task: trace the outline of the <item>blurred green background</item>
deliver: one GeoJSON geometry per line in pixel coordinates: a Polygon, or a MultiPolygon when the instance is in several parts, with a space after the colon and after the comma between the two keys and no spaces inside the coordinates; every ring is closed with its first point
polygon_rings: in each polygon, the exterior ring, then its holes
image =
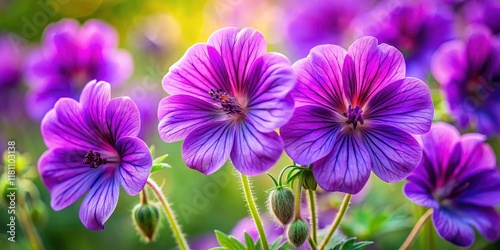
{"type": "MultiPolygon", "coordinates": [[[[281,12],[278,1],[255,1],[244,6],[241,0],[222,0],[216,1],[194,0],[131,0],[127,1],[111,0],[53,0],[48,2],[41,0],[0,0],[0,30],[16,34],[29,46],[34,46],[39,41],[45,26],[64,17],[74,18],[82,22],[94,18],[105,20],[118,30],[120,37],[120,47],[129,50],[133,56],[135,65],[133,77],[128,83],[113,91],[113,95],[133,95],[142,86],[151,93],[164,93],[161,87],[161,78],[168,72],[168,68],[183,55],[187,48],[197,42],[205,42],[213,31],[226,26],[251,26],[261,31],[267,39],[270,51],[287,52],[277,44],[287,42],[281,40],[280,31],[275,28],[281,12]],[[141,45],[141,39],[149,33],[155,34],[155,40],[163,53],[148,53],[141,45]]],[[[248,215],[233,168],[227,165],[220,171],[210,176],[203,175],[186,167],[180,156],[181,143],[164,144],[154,130],[145,142],[155,145],[157,154],[169,154],[167,162],[173,167],[156,173],[152,177],[159,183],[164,183],[163,188],[165,194],[171,202],[185,233],[190,241],[207,234],[212,234],[215,229],[228,233],[239,219],[248,215]]],[[[49,207],[50,196],[37,176],[35,183],[46,206],[37,228],[47,249],[172,249],[176,247],[165,219],[155,241],[145,245],[132,225],[131,210],[139,202],[139,197],[130,197],[122,190],[117,208],[105,225],[106,230],[96,232],[85,229],[78,217],[79,201],[66,209],[56,212],[49,207]]],[[[397,249],[401,244],[422,211],[404,198],[401,190],[402,184],[385,184],[372,175],[370,189],[364,201],[353,204],[344,221],[343,232],[349,236],[357,236],[363,240],[374,240],[373,249],[397,249]],[[390,220],[397,216],[398,220],[390,220]]],[[[29,153],[31,160],[31,168],[36,169],[36,160],[46,149],[39,131],[39,123],[23,119],[19,124],[2,124],[2,131],[7,140],[15,140],[16,150],[22,153],[29,153]]],[[[6,238],[7,210],[3,205],[0,210],[0,249],[30,249],[29,244],[18,222],[16,242],[11,244],[6,238]]],[[[254,188],[261,211],[265,212],[266,190],[272,187],[271,179],[263,175],[254,179],[254,188]]],[[[427,228],[420,234],[433,239],[436,249],[455,249],[452,245],[440,239],[431,228],[427,228]]],[[[500,244],[490,245],[479,234],[472,249],[499,249],[500,244]]],[[[271,172],[275,175],[291,161],[284,155],[271,172]]],[[[418,239],[412,249],[428,249],[428,243],[418,239]]],[[[327,202],[332,206],[339,206],[342,197],[338,194],[327,202]]],[[[498,156],[500,144],[497,140],[491,142],[498,156]]],[[[435,101],[439,104],[439,95],[435,93],[435,101]]]]}

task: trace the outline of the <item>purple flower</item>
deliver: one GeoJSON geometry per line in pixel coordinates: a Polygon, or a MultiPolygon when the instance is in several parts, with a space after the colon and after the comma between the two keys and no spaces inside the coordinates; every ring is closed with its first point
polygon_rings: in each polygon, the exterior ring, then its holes
{"type": "Polygon", "coordinates": [[[458,246],[465,247],[472,245],[475,235],[472,227],[476,228],[478,232],[491,241],[495,241],[500,235],[500,216],[493,207],[500,204],[500,172],[495,167],[496,161],[494,153],[490,146],[484,143],[485,137],[479,134],[468,134],[461,136],[453,126],[443,123],[435,123],[428,134],[422,135],[423,156],[419,165],[412,175],[408,177],[408,183],[404,186],[404,191],[407,197],[416,204],[434,209],[432,216],[435,228],[440,236],[446,240],[458,246]]]}
{"type": "Polygon", "coordinates": [[[52,108],[57,100],[62,97],[77,99],[86,83],[95,79],[118,84],[126,80],[130,76],[133,66],[132,59],[128,53],[117,49],[118,38],[114,28],[99,20],[89,20],[81,28],[77,20],[65,19],[46,27],[43,35],[41,48],[32,52],[27,60],[26,73],[26,81],[30,88],[27,99],[28,112],[34,119],[41,119],[45,113],[52,108]]]}
{"type": "Polygon", "coordinates": [[[476,130],[481,133],[489,135],[500,133],[500,114],[498,111],[500,108],[500,37],[492,35],[486,27],[482,26],[471,26],[467,28],[465,41],[455,40],[442,45],[436,53],[433,59],[432,68],[432,72],[444,91],[452,115],[455,119],[459,127],[465,128],[469,125],[475,126],[476,130]]]}
{"type": "Polygon", "coordinates": [[[375,8],[367,14],[359,17],[355,22],[355,26],[362,35],[367,35],[376,37],[381,43],[386,43],[399,49],[403,54],[406,61],[407,69],[407,75],[425,80],[430,70],[430,63],[432,55],[440,45],[454,37],[453,26],[453,14],[446,8],[433,2],[424,0],[418,1],[398,1],[383,1],[375,8]]]}
{"type": "Polygon", "coordinates": [[[92,230],[102,230],[104,222],[110,217],[117,204],[121,185],[129,195],[136,195],[143,189],[152,167],[152,159],[147,146],[143,141],[137,138],[140,128],[140,121],[139,112],[134,102],[129,97],[122,97],[110,99],[110,85],[105,82],[92,81],[84,87],[79,102],[69,98],[61,98],[56,104],[54,108],[47,113],[42,121],[41,128],[43,138],[48,150],[39,158],[38,169],[41,177],[51,195],[51,205],[54,210],[61,210],[72,204],[82,196],[87,193],[81,205],[79,215],[82,222],[86,227],[92,230]]]}
{"type": "Polygon", "coordinates": [[[478,24],[482,24],[487,26],[491,29],[493,33],[498,34],[500,33],[500,2],[496,0],[467,0],[463,5],[461,9],[465,18],[469,23],[478,24]]]}
{"type": "Polygon", "coordinates": [[[366,11],[372,6],[374,1],[335,1],[313,0],[311,1],[296,1],[289,4],[295,9],[301,9],[297,13],[289,16],[294,17],[289,22],[287,28],[287,43],[290,47],[291,51],[299,58],[306,57],[312,47],[322,44],[344,44],[349,37],[351,29],[349,29],[352,20],[358,15],[366,11]]]}
{"type": "Polygon", "coordinates": [[[283,141],[274,130],[287,122],[293,113],[294,101],[289,93],[296,83],[296,77],[287,58],[277,53],[266,53],[266,44],[261,32],[248,28],[240,30],[233,28],[226,28],[215,32],[210,38],[207,44],[197,44],[191,47],[181,59],[171,67],[169,73],[163,78],[163,87],[171,96],[165,98],[160,102],[158,112],[160,137],[166,142],[173,142],[185,139],[182,150],[182,154],[187,166],[206,174],[211,174],[218,170],[230,157],[236,169],[244,175],[258,175],[271,168],[281,155],[283,148],[283,141]]]}
{"type": "Polygon", "coordinates": [[[23,103],[21,103],[24,97],[24,93],[22,89],[21,81],[22,75],[22,64],[23,64],[27,48],[20,43],[20,38],[10,34],[8,35],[0,35],[0,59],[0,108],[0,120],[4,120],[8,122],[19,120],[23,115],[23,103]]]}
{"type": "Polygon", "coordinates": [[[433,108],[429,89],[420,79],[405,77],[405,66],[402,54],[395,48],[386,44],[378,44],[377,39],[370,37],[363,37],[354,42],[347,51],[337,45],[321,45],[312,49],[308,57],[297,62],[293,66],[297,72],[298,82],[293,93],[297,107],[291,121],[280,129],[285,145],[285,150],[294,161],[302,165],[313,164],[312,171],[319,185],[324,189],[330,191],[338,191],[355,194],[361,190],[367,181],[371,170],[385,182],[397,182],[403,180],[414,170],[421,158],[421,147],[411,134],[423,134],[429,130],[433,114],[433,108]]]}

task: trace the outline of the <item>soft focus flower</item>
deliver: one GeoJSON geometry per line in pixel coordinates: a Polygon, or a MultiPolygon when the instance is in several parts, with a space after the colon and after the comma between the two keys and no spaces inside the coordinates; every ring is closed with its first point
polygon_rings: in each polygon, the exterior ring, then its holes
{"type": "Polygon", "coordinates": [[[211,174],[218,170],[230,157],[236,169],[244,175],[258,175],[271,168],[281,155],[283,148],[283,141],[274,130],[287,122],[293,113],[294,102],[289,92],[295,86],[296,78],[287,58],[277,53],[266,53],[266,43],[261,33],[249,28],[238,30],[234,28],[225,28],[214,33],[206,44],[197,44],[191,47],[181,59],[171,67],[169,73],[163,78],[163,87],[171,96],[164,98],[159,105],[158,114],[159,122],[159,133],[164,142],[173,142],[185,139],[182,150],[183,158],[188,166],[205,174],[211,174]]]}
{"type": "Polygon", "coordinates": [[[430,63],[432,55],[439,46],[444,42],[448,41],[454,37],[453,28],[453,14],[446,8],[434,2],[426,0],[412,1],[397,1],[383,1],[375,8],[371,11],[357,19],[354,26],[360,34],[374,36],[382,43],[386,43],[399,49],[403,54],[406,61],[407,71],[408,76],[416,77],[425,80],[430,70],[430,63]]]}
{"type": "Polygon", "coordinates": [[[416,204],[434,209],[432,216],[435,228],[440,236],[454,244],[463,247],[472,245],[475,235],[472,227],[476,228],[478,232],[491,241],[495,241],[500,235],[500,216],[493,206],[500,205],[500,172],[495,168],[496,162],[495,156],[490,146],[484,143],[485,137],[479,134],[466,134],[461,136],[453,126],[443,123],[435,123],[428,134],[422,135],[423,156],[419,165],[412,175],[408,176],[408,183],[404,186],[404,191],[407,197],[416,204]]]}
{"type": "Polygon", "coordinates": [[[487,26],[496,34],[500,33],[500,2],[497,0],[468,0],[464,2],[463,6],[461,9],[465,18],[469,23],[478,24],[482,24],[487,26]]]}
{"type": "Polygon", "coordinates": [[[354,42],[347,51],[337,45],[323,45],[313,48],[307,58],[300,60],[293,65],[297,73],[298,83],[293,93],[297,107],[291,121],[280,129],[285,145],[285,150],[294,161],[302,165],[313,164],[312,171],[319,185],[324,189],[330,191],[338,191],[355,194],[361,190],[367,181],[371,170],[385,182],[397,182],[403,180],[414,170],[421,158],[421,147],[411,134],[423,134],[429,130],[433,115],[433,108],[429,89],[420,79],[405,77],[405,64],[402,54],[395,48],[386,44],[378,44],[377,39],[370,37],[363,37],[354,42]]]}
{"type": "Polygon", "coordinates": [[[286,15],[293,17],[287,25],[287,40],[284,41],[287,46],[289,46],[293,54],[300,58],[305,57],[313,47],[323,44],[343,44],[349,40],[351,29],[349,28],[352,20],[358,15],[366,11],[372,6],[374,1],[329,1],[321,0],[303,1],[297,0],[288,4],[295,9],[299,9],[298,13],[291,15],[286,15]]]}
{"type": "Polygon", "coordinates": [[[51,205],[54,210],[60,210],[72,204],[82,196],[87,193],[81,205],[79,215],[82,222],[87,228],[94,230],[102,230],[104,222],[110,217],[117,204],[121,185],[129,195],[136,195],[143,189],[152,166],[152,159],[147,146],[143,141],[137,138],[140,128],[140,119],[138,110],[134,102],[129,97],[122,97],[110,99],[110,85],[105,82],[92,81],[86,85],[82,92],[79,102],[69,98],[62,98],[58,101],[53,109],[48,112],[42,121],[41,128],[43,138],[48,150],[39,158],[38,167],[41,178],[51,194],[51,205]]]}
{"type": "Polygon", "coordinates": [[[52,108],[57,100],[62,97],[78,98],[82,89],[87,82],[95,79],[110,82],[114,84],[120,84],[130,76],[133,66],[132,60],[128,52],[117,49],[118,39],[115,29],[100,20],[90,20],[81,26],[75,19],[65,19],[50,25],[45,29],[42,40],[42,46],[31,54],[27,60],[26,73],[26,81],[30,88],[27,98],[28,113],[35,119],[41,119],[45,113],[52,108]]]}
{"type": "Polygon", "coordinates": [[[22,112],[23,108],[22,101],[24,97],[24,93],[21,86],[22,72],[22,67],[26,52],[26,47],[21,44],[19,38],[17,36],[10,34],[9,35],[1,34],[0,37],[0,105],[0,120],[4,120],[9,122],[17,120],[25,113],[22,112]]]}
{"type": "Polygon", "coordinates": [[[500,110],[500,37],[492,35],[490,31],[484,26],[469,26],[466,32],[467,34],[464,41],[459,40],[455,40],[442,45],[436,53],[433,59],[432,66],[432,72],[444,91],[452,115],[456,120],[459,127],[464,128],[472,124],[479,132],[488,135],[500,133],[500,113],[497,111],[500,110]]]}

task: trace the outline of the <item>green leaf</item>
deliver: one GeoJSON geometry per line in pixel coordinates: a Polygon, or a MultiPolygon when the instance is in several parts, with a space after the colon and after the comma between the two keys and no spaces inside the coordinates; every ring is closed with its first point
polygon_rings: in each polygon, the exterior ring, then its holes
{"type": "Polygon", "coordinates": [[[150,154],[151,152],[152,157],[154,157],[155,153],[155,146],[153,145],[152,144],[149,148],[150,154]]]}
{"type": "Polygon", "coordinates": [[[156,163],[158,164],[154,164],[152,167],[151,173],[158,171],[165,168],[171,168],[171,166],[169,164],[165,163],[156,163]]]}
{"type": "Polygon", "coordinates": [[[245,239],[246,249],[251,250],[259,250],[257,249],[256,249],[255,244],[253,240],[250,235],[246,232],[245,233],[245,239]]]}
{"type": "Polygon", "coordinates": [[[215,230],[217,240],[222,247],[227,250],[246,250],[245,246],[235,238],[231,236],[227,235],[221,231],[215,230]]]}
{"type": "Polygon", "coordinates": [[[362,249],[374,243],[371,241],[360,241],[362,242],[358,242],[353,245],[350,249],[351,250],[357,250],[362,249]]]}
{"type": "Polygon", "coordinates": [[[356,237],[352,237],[347,239],[346,239],[336,244],[332,249],[333,250],[358,250],[366,247],[374,243],[370,241],[368,241],[354,242],[356,241],[356,237]]]}
{"type": "Polygon", "coordinates": [[[162,155],[158,157],[153,160],[153,164],[162,163],[164,163],[165,160],[168,156],[168,154],[163,154],[165,155],[162,155]]]}

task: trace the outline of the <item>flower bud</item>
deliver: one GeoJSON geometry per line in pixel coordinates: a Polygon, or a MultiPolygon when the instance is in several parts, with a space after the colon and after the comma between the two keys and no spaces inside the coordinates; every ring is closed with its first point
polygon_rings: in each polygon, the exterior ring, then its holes
{"type": "Polygon", "coordinates": [[[292,191],[289,188],[279,187],[276,189],[272,190],[268,198],[268,203],[269,209],[280,224],[285,225],[290,223],[294,216],[294,196],[292,191]]]}
{"type": "Polygon", "coordinates": [[[302,220],[303,219],[298,219],[293,222],[288,226],[287,233],[288,240],[293,246],[298,247],[302,245],[307,239],[309,236],[309,227],[306,221],[302,220]]]}
{"type": "Polygon", "coordinates": [[[152,241],[156,232],[157,227],[159,223],[159,209],[155,205],[149,204],[137,204],[133,210],[133,221],[141,235],[143,235],[146,242],[152,241]]]}
{"type": "Polygon", "coordinates": [[[311,170],[309,169],[305,170],[303,170],[300,175],[300,177],[299,177],[302,183],[302,186],[307,190],[311,190],[315,191],[317,188],[317,183],[315,179],[311,170]]]}

